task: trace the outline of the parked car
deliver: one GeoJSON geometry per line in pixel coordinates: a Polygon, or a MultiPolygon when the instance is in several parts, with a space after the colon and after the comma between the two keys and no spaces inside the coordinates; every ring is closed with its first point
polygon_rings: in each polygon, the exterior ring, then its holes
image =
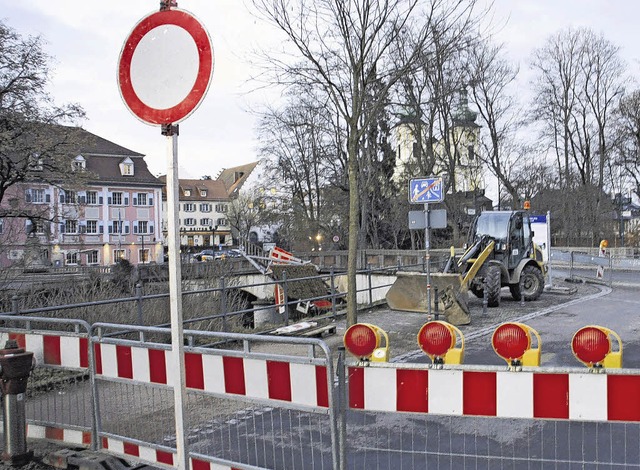
{"type": "Polygon", "coordinates": [[[237,258],[241,257],[242,255],[240,251],[236,249],[225,249],[215,252],[215,259],[237,258]]]}
{"type": "Polygon", "coordinates": [[[198,261],[211,261],[215,259],[215,255],[216,253],[214,250],[210,249],[205,249],[195,255],[195,259],[198,261]]]}

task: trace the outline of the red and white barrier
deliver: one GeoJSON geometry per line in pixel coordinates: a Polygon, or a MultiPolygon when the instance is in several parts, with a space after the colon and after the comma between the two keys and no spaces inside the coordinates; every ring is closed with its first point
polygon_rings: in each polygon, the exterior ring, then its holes
{"type": "MultiPolygon", "coordinates": [[[[116,454],[125,458],[130,457],[136,457],[147,462],[164,465],[174,466],[175,455],[174,453],[158,450],[153,448],[111,438],[102,438],[102,448],[112,454],[116,454]]],[[[190,470],[237,470],[236,467],[229,466],[191,458],[190,461],[190,470]]]]}
{"type": "Polygon", "coordinates": [[[349,402],[351,408],[378,411],[427,413],[442,415],[468,415],[510,418],[536,418],[565,419],[583,421],[640,421],[640,375],[578,373],[525,372],[430,369],[417,369],[378,367],[349,367],[349,402]]]}
{"type": "MultiPolygon", "coordinates": [[[[278,361],[185,352],[186,387],[217,394],[242,395],[251,398],[270,400],[279,400],[314,407],[328,407],[328,388],[326,367],[318,365],[293,363],[278,361]]],[[[96,373],[105,377],[135,380],[141,382],[165,384],[169,385],[174,384],[169,351],[108,344],[100,344],[96,346],[96,373]]]]}
{"type": "Polygon", "coordinates": [[[7,338],[17,341],[19,347],[33,353],[37,363],[41,365],[58,366],[66,368],[86,368],[89,366],[88,355],[88,338],[76,336],[67,336],[32,334],[17,334],[13,333],[7,334],[0,335],[0,341],[3,345],[7,338]]]}
{"type": "MultiPolygon", "coordinates": [[[[186,387],[218,394],[242,395],[251,398],[270,400],[279,400],[312,407],[328,407],[328,390],[326,366],[294,363],[272,360],[263,360],[239,357],[185,352],[186,387]]],[[[170,385],[176,382],[170,362],[170,351],[166,350],[100,343],[94,345],[94,357],[97,375],[105,377],[134,380],[140,382],[170,385]]],[[[9,334],[10,338],[16,340],[21,348],[33,352],[38,364],[71,368],[88,368],[88,339],[83,337],[30,334],[9,334]]]]}
{"type": "Polygon", "coordinates": [[[301,259],[296,257],[291,253],[278,247],[273,247],[269,252],[269,257],[274,264],[292,264],[301,265],[306,263],[301,259]]]}
{"type": "MultiPolygon", "coordinates": [[[[175,454],[171,452],[167,452],[144,446],[116,439],[103,437],[102,440],[102,449],[109,451],[111,453],[126,457],[138,457],[138,458],[151,463],[155,463],[173,466],[174,464],[175,454]]],[[[219,467],[222,468],[230,469],[230,467],[219,467]]]]}
{"type": "Polygon", "coordinates": [[[69,444],[86,447],[90,446],[91,442],[91,432],[54,427],[37,425],[31,424],[27,424],[27,438],[52,440],[69,444]]]}

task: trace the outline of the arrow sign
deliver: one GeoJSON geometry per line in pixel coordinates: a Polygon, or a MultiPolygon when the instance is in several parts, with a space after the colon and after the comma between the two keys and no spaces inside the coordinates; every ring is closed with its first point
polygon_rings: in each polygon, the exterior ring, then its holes
{"type": "Polygon", "coordinates": [[[409,203],[433,203],[442,202],[444,198],[443,189],[443,182],[441,177],[427,177],[429,178],[416,179],[410,180],[409,191],[409,203]]]}

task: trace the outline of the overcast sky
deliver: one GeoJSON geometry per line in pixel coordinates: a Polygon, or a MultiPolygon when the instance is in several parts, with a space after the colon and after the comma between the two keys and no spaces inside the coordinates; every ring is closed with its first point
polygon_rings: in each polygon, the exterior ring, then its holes
{"type": "MultiPolygon", "coordinates": [[[[157,175],[166,173],[166,141],[159,128],[142,123],[128,111],[121,99],[116,78],[118,59],[122,45],[135,24],[146,15],[158,10],[159,0],[98,1],[94,0],[1,0],[0,18],[21,34],[41,35],[47,42],[46,51],[55,59],[51,93],[57,103],[78,102],[88,114],[83,127],[93,133],[144,155],[152,172],[157,175]]],[[[221,169],[257,160],[254,132],[255,119],[248,111],[265,97],[247,93],[253,86],[247,83],[252,71],[248,53],[258,44],[263,45],[273,34],[248,14],[242,0],[178,0],[178,7],[194,14],[207,27],[214,47],[215,67],[209,91],[200,107],[180,125],[179,162],[181,177],[199,178],[204,175],[216,176],[221,169]]],[[[603,34],[622,48],[622,57],[628,62],[630,74],[637,76],[640,56],[637,27],[640,2],[625,0],[496,0],[494,4],[494,23],[498,40],[506,43],[510,57],[521,64],[524,78],[527,74],[526,61],[533,49],[540,46],[549,35],[567,26],[585,26],[603,34]]]]}

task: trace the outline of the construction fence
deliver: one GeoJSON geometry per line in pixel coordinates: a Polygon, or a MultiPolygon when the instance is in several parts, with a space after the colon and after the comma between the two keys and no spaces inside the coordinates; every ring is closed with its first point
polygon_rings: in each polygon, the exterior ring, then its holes
{"type": "MultiPolygon", "coordinates": [[[[183,413],[189,461],[193,469],[327,469],[368,468],[389,469],[436,468],[640,468],[640,371],[633,369],[605,369],[525,367],[509,370],[505,367],[406,363],[362,363],[346,360],[343,350],[331,351],[321,339],[185,331],[185,362],[187,394],[183,413]],[[215,348],[201,346],[216,342],[215,348]]],[[[176,378],[170,362],[170,330],[163,328],[101,324],[33,317],[2,316],[1,340],[15,339],[21,347],[34,352],[37,361],[27,399],[28,436],[106,452],[134,461],[169,467],[177,466],[173,388],[176,378]]]]}

